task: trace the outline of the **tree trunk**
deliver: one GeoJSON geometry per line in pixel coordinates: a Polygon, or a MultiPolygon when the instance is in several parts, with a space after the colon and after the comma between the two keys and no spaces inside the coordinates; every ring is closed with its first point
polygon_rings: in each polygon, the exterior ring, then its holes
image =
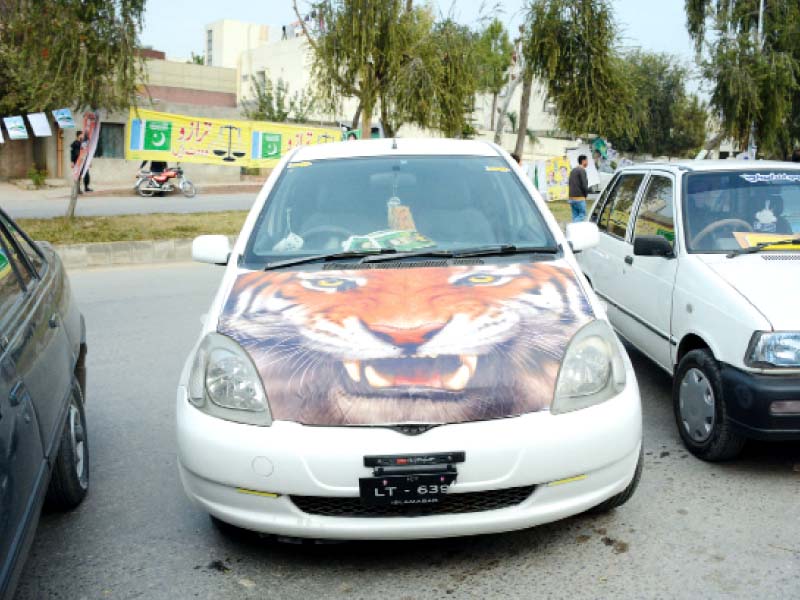
{"type": "Polygon", "coordinates": [[[495,129],[495,121],[497,110],[497,106],[498,94],[494,92],[493,96],[491,112],[490,123],[490,129],[493,130],[495,129]]]}
{"type": "Polygon", "coordinates": [[[524,150],[524,146],[527,133],[527,129],[529,113],[529,109],[532,90],[533,78],[533,72],[527,69],[523,74],[523,86],[519,110],[519,115],[517,136],[515,152],[518,156],[522,157],[524,150]]]}
{"type": "Polygon", "coordinates": [[[503,102],[499,117],[496,124],[495,131],[494,142],[498,144],[501,143],[501,139],[502,131],[505,120],[505,116],[507,112],[514,93],[520,82],[520,77],[517,77],[509,83],[506,95],[503,102]]]}
{"type": "Polygon", "coordinates": [[[373,103],[372,99],[367,99],[362,102],[361,125],[361,139],[370,139],[371,135],[371,124],[373,107],[373,103]]]}
{"type": "Polygon", "coordinates": [[[352,122],[351,129],[357,129],[358,127],[361,114],[363,105],[362,101],[359,97],[359,102],[355,113],[352,122]]]}
{"type": "Polygon", "coordinates": [[[407,0],[406,3],[406,10],[407,12],[411,12],[413,8],[413,0],[407,0]]]}
{"type": "Polygon", "coordinates": [[[71,190],[70,200],[65,217],[69,219],[74,219],[81,179],[81,177],[73,182],[71,190]]]}

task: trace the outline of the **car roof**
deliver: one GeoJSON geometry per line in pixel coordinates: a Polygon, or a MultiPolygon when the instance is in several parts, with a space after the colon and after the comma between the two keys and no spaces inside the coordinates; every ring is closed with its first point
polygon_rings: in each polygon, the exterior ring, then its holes
{"type": "Polygon", "coordinates": [[[382,138],[377,139],[349,141],[302,146],[291,158],[291,162],[358,157],[371,157],[396,155],[409,156],[476,156],[485,157],[501,155],[497,147],[487,141],[473,140],[459,140],[439,138],[382,138]]]}
{"type": "Polygon", "coordinates": [[[768,169],[796,170],[800,169],[800,164],[781,161],[755,160],[689,160],[673,161],[671,162],[657,161],[634,164],[624,167],[623,170],[634,169],[640,169],[659,168],[684,171],[701,172],[741,170],[754,171],[768,169]]]}

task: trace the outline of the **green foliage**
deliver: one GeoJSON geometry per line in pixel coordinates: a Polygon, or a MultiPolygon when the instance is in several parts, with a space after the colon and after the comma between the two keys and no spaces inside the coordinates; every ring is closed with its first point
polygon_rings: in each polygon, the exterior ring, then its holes
{"type": "Polygon", "coordinates": [[[283,122],[288,121],[290,111],[287,107],[288,84],[280,77],[274,85],[270,78],[266,77],[263,82],[254,78],[251,89],[255,99],[245,108],[245,114],[249,119],[276,122],[283,122]]]}
{"type": "Polygon", "coordinates": [[[477,40],[476,51],[476,64],[478,71],[478,90],[495,95],[499,93],[506,84],[507,72],[511,62],[513,49],[508,33],[500,20],[495,17],[480,34],[477,40]]]}
{"type": "Polygon", "coordinates": [[[27,176],[32,182],[37,189],[43,187],[48,176],[48,171],[45,169],[37,169],[36,165],[32,165],[27,172],[27,176]]]}
{"type": "Polygon", "coordinates": [[[478,84],[476,64],[475,33],[450,19],[435,21],[430,7],[415,7],[405,0],[324,0],[313,4],[326,26],[324,32],[308,39],[313,51],[312,77],[316,84],[320,105],[334,110],[345,96],[358,98],[361,114],[361,130],[370,131],[373,113],[379,111],[385,133],[391,137],[404,122],[439,129],[449,136],[458,136],[469,132],[468,122],[478,84]]]}
{"type": "Polygon", "coordinates": [[[687,28],[695,43],[704,76],[712,83],[711,107],[720,114],[723,133],[736,140],[744,149],[753,125],[760,151],[767,156],[786,157],[800,138],[800,35],[800,4],[795,0],[769,0],[764,3],[763,40],[757,40],[759,0],[686,0],[687,28]]]}
{"type": "Polygon", "coordinates": [[[696,96],[686,94],[685,83],[688,70],[670,55],[638,51],[626,54],[625,63],[628,77],[634,88],[633,103],[630,107],[631,117],[638,126],[635,135],[621,135],[611,138],[616,148],[625,151],[654,155],[685,156],[695,154],[701,147],[705,139],[707,115],[705,106],[696,96]]]}
{"type": "Polygon", "coordinates": [[[527,11],[523,42],[523,55],[526,69],[545,84],[548,95],[556,107],[558,122],[561,129],[576,134],[597,133],[605,136],[636,135],[638,126],[628,110],[633,98],[633,85],[627,76],[624,63],[616,48],[618,37],[612,9],[608,0],[531,0],[527,11]]]}
{"type": "Polygon", "coordinates": [[[316,100],[310,91],[306,91],[294,92],[289,101],[289,111],[291,119],[296,122],[307,122],[310,114],[314,109],[316,100]]]}
{"type": "Polygon", "coordinates": [[[517,128],[518,116],[517,112],[513,111],[508,111],[510,112],[506,112],[506,117],[510,123],[512,129],[512,133],[517,133],[517,128]]]}
{"type": "Polygon", "coordinates": [[[205,65],[205,57],[201,54],[196,54],[192,51],[188,63],[190,64],[205,65]]]}
{"type": "Polygon", "coordinates": [[[137,36],[141,29],[145,0],[0,0],[0,111],[7,113],[44,110],[67,105],[82,108],[126,109],[135,102],[136,90],[142,79],[142,63],[136,52],[137,36]]]}

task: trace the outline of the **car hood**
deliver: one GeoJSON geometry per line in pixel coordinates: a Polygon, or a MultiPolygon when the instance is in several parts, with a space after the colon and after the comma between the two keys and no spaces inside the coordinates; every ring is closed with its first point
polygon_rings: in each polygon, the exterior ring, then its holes
{"type": "Polygon", "coordinates": [[[775,330],[800,330],[800,314],[797,310],[797,299],[800,295],[800,278],[797,273],[800,268],[800,256],[794,253],[769,252],[728,258],[724,255],[704,256],[704,262],[718,275],[740,293],[768,319],[775,330]]]}
{"type": "Polygon", "coordinates": [[[451,423],[501,418],[550,408],[558,370],[567,345],[577,330],[593,318],[592,309],[570,266],[562,260],[548,262],[415,268],[407,263],[374,263],[344,270],[246,272],[237,276],[218,323],[218,331],[238,341],[247,350],[261,375],[274,419],[313,425],[379,425],[451,423]]]}

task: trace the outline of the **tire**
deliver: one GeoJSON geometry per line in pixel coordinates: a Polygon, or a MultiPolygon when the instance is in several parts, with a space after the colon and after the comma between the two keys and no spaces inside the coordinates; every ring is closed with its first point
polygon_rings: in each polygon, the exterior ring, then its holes
{"type": "Polygon", "coordinates": [[[78,506],[83,500],[88,492],[89,480],[89,453],[85,415],[83,403],[78,385],[74,386],[66,421],[61,437],[59,451],[54,463],[53,472],[46,496],[46,505],[50,508],[58,510],[71,510],[78,506]]]}
{"type": "Polygon", "coordinates": [[[136,184],[135,188],[137,193],[142,197],[152,197],[156,191],[147,184],[147,180],[142,180],[136,184]]]}
{"type": "Polygon", "coordinates": [[[194,185],[191,181],[185,180],[180,184],[180,188],[185,197],[190,198],[194,197],[196,194],[196,189],[194,185]]]}
{"type": "Polygon", "coordinates": [[[640,452],[635,471],[632,479],[628,486],[621,492],[615,495],[593,508],[590,512],[594,514],[601,514],[609,511],[623,505],[632,497],[638,486],[640,481],[643,469],[643,447],[640,452]]]}
{"type": "Polygon", "coordinates": [[[703,460],[714,462],[733,459],[740,454],[746,440],[742,435],[735,431],[728,417],[726,404],[723,397],[721,372],[719,365],[711,352],[706,349],[689,351],[679,363],[673,382],[673,406],[677,426],[684,444],[691,453],[703,460]]]}

